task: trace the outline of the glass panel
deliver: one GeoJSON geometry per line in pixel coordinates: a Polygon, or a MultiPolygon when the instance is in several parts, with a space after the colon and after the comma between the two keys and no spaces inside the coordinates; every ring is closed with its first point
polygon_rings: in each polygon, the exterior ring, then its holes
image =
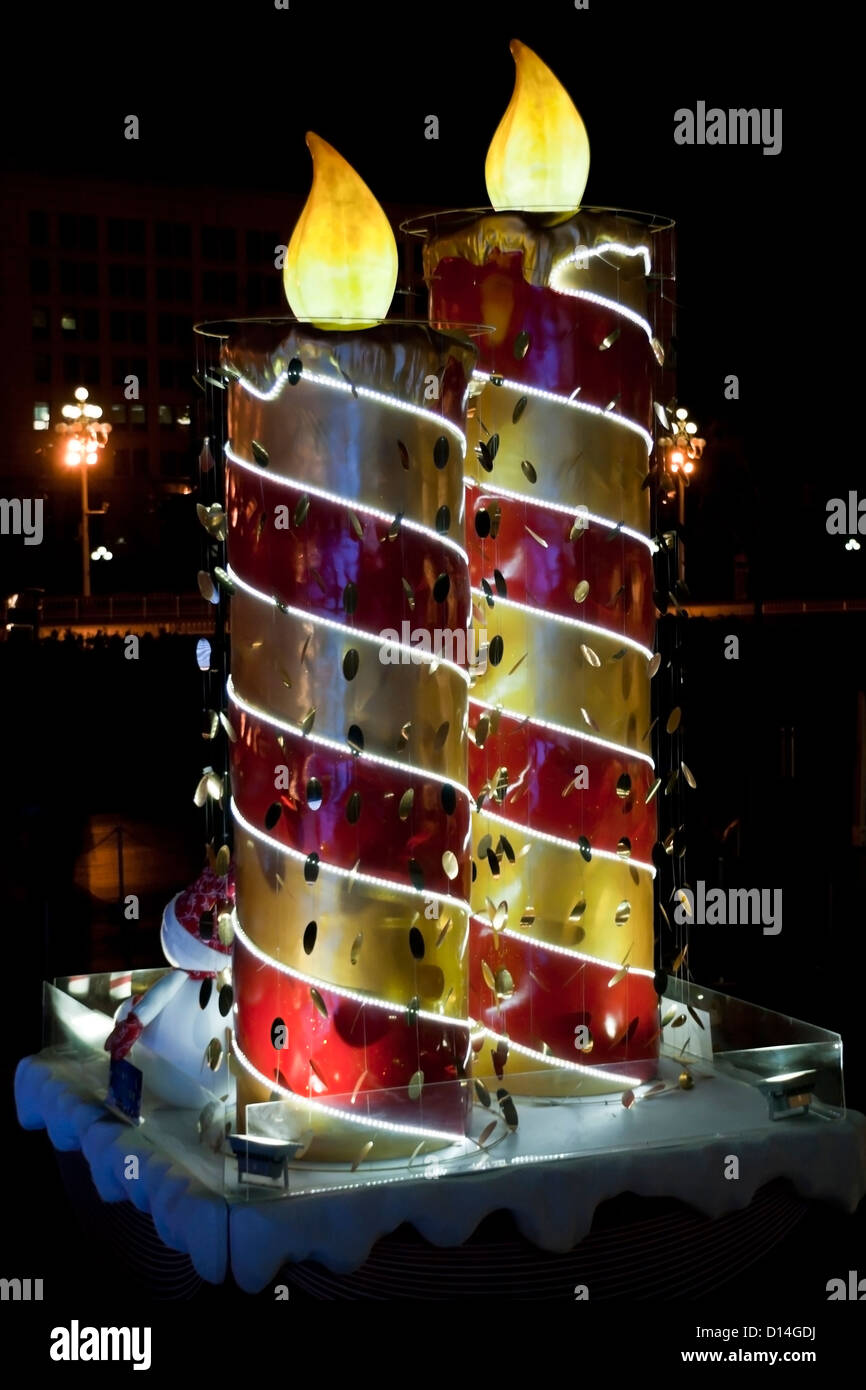
{"type": "MultiPolygon", "coordinates": [[[[141,1117],[155,1146],[232,1200],[272,1200],[282,1197],[560,1161],[584,1154],[684,1146],[720,1133],[771,1134],[774,1123],[798,1124],[808,1116],[830,1123],[845,1115],[839,1035],[686,982],[670,981],[659,1021],[675,1011],[666,1026],[656,1075],[629,1087],[628,1063],[616,1064],[621,1076],[602,1094],[586,1093],[593,1084],[592,1067],[572,1066],[544,1072],[509,1073],[507,1093],[497,1081],[488,1039],[476,1035],[475,1077],[429,1085],[414,1077],[405,1088],[377,1089],[371,1076],[351,1093],[301,1096],[279,1094],[246,1105],[244,1126],[236,1124],[234,1079],[215,1081],[204,1057],[198,1077],[188,1075],[139,1039],[130,1058],[143,1074],[141,1117]]],[[[104,1046],[119,1007],[172,972],[164,968],[62,978],[44,987],[43,1056],[72,1090],[105,1104],[110,1067],[104,1046]]],[[[232,1069],[244,1077],[240,1058],[232,1069]]]]}

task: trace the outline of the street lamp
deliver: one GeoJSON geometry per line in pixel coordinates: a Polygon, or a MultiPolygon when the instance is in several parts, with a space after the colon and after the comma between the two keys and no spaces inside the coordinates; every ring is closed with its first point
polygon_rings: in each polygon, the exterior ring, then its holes
{"type": "MultiPolygon", "coordinates": [[[[689,412],[683,407],[669,408],[670,416],[664,415],[664,423],[670,432],[659,440],[659,446],[664,451],[665,471],[675,480],[678,497],[678,522],[680,529],[685,527],[685,490],[695,470],[696,461],[701,458],[706,441],[697,437],[698,424],[689,419],[689,412]]],[[[681,537],[678,549],[678,579],[684,582],[684,549],[681,537]]],[[[673,490],[667,496],[673,497],[673,490]]]]}
{"type": "Polygon", "coordinates": [[[88,469],[98,462],[99,452],[104,448],[112,426],[101,419],[102,408],[89,402],[87,389],[79,386],[74,393],[76,404],[63,405],[61,412],[67,422],[56,425],[56,431],[66,437],[64,461],[68,467],[80,467],[82,523],[82,555],[83,593],[85,597],[90,597],[90,567],[89,516],[104,514],[108,508],[106,503],[99,509],[90,510],[88,498],[88,469]]]}

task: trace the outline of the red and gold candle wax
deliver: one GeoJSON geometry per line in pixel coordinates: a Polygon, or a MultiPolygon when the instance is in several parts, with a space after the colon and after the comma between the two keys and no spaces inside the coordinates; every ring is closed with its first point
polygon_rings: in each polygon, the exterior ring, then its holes
{"type": "Polygon", "coordinates": [[[580,1094],[629,1087],[652,1074],[657,1050],[657,1002],[653,984],[653,847],[656,831],[650,742],[650,682],[654,613],[647,477],[653,373],[659,351],[645,314],[653,241],[644,225],[617,214],[581,211],[570,216],[502,211],[474,217],[436,219],[424,254],[433,318],[470,318],[494,327],[482,342],[468,452],[466,530],[476,626],[486,631],[488,665],[471,690],[469,782],[479,808],[473,818],[473,918],[470,949],[470,1012],[487,1030],[480,1066],[516,1090],[575,1090],[580,1094]]]}
{"type": "MultiPolygon", "coordinates": [[[[465,399],[476,351],[467,343],[415,323],[331,328],[298,323],[239,327],[222,353],[230,387],[227,507],[232,606],[230,715],[237,734],[231,765],[238,897],[234,968],[240,1115],[251,1101],[286,1099],[297,1112],[297,1129],[314,1133],[309,1156],[352,1161],[372,1139],[371,1159],[445,1143],[464,1134],[469,1088],[458,1083],[468,1059],[467,986],[469,798],[466,783],[467,672],[456,660],[435,656],[434,631],[467,629],[470,601],[462,528],[465,399]],[[429,639],[411,649],[402,639],[404,621],[429,639]]],[[[309,305],[321,319],[336,319],[327,296],[309,305]]]]}

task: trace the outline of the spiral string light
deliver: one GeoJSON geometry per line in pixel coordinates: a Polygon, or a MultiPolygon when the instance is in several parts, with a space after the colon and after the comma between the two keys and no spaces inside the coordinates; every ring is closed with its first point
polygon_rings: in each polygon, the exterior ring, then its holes
{"type": "Polygon", "coordinates": [[[470,796],[465,773],[469,673],[459,660],[412,646],[398,637],[407,621],[414,633],[468,628],[470,599],[465,551],[459,543],[465,434],[460,410],[475,353],[420,326],[387,325],[352,333],[278,324],[236,333],[225,345],[221,363],[228,381],[231,443],[226,447],[229,554],[223,580],[232,597],[233,664],[226,694],[235,731],[231,778],[237,866],[234,1059],[239,1071],[239,1107],[278,1097],[292,1107],[320,1157],[355,1159],[361,1129],[378,1156],[461,1139],[470,1098],[462,1080],[468,1063],[467,972],[470,796]],[[396,353],[415,381],[441,380],[440,410],[415,405],[408,379],[385,391],[376,383],[393,382],[396,353]]]}
{"type": "Polygon", "coordinates": [[[620,219],[583,214],[551,233],[511,213],[433,237],[424,251],[433,316],[473,315],[496,326],[476,371],[470,407],[466,508],[474,620],[485,637],[484,660],[470,690],[470,787],[475,795],[470,990],[472,1012],[487,1032],[480,1072],[493,1071],[515,1093],[625,1090],[653,1073],[658,1046],[653,893],[657,786],[651,747],[651,678],[659,666],[654,654],[653,557],[660,545],[652,536],[647,478],[652,448],[651,385],[664,354],[649,318],[646,276],[652,272],[645,228],[620,219]],[[581,244],[567,256],[550,254],[546,241],[574,236],[581,244]],[[525,267],[552,266],[546,280],[533,279],[525,267]]]}

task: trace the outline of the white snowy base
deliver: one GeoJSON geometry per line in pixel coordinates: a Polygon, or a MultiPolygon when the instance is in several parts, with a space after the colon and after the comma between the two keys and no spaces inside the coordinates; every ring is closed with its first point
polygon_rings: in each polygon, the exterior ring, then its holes
{"type": "MultiPolygon", "coordinates": [[[[27,1129],[46,1128],[56,1149],[83,1151],[99,1194],[106,1202],[127,1199],[151,1214],[160,1238],[170,1247],[188,1253],[200,1277],[217,1284],[227,1276],[230,1235],[231,1272],[242,1290],[256,1293],[274,1279],[282,1264],[314,1259],[336,1273],[348,1273],[362,1265],[377,1240],[407,1221],[434,1246],[453,1247],[465,1242],[487,1214],[508,1209],[523,1236],[544,1250],[568,1251],[589,1232],[597,1205],[624,1192],[651,1197],[676,1197],[713,1218],[746,1207],[758,1189],[775,1178],[787,1178],[804,1198],[827,1201],[853,1212],[866,1192],[866,1119],[855,1111],[835,1120],[812,1113],[770,1122],[765,1098],[753,1088],[718,1073],[688,1092],[675,1091],[624,1109],[616,1097],[608,1104],[520,1104],[520,1128],[482,1151],[449,1159],[447,1150],[418,1160],[412,1170],[367,1161],[356,1175],[339,1166],[291,1167],[288,1200],[233,1185],[221,1196],[225,1160],[195,1142],[192,1112],[167,1112],[161,1127],[151,1121],[141,1131],[125,1126],[79,1094],[66,1065],[44,1055],[20,1062],[15,1085],[19,1121],[27,1129]],[[126,1155],[138,1155],[140,1179],[124,1178],[126,1155]],[[739,1178],[725,1177],[730,1155],[739,1159],[739,1178]]],[[[490,1112],[482,1112],[472,1129],[479,1130],[490,1112]]]]}

